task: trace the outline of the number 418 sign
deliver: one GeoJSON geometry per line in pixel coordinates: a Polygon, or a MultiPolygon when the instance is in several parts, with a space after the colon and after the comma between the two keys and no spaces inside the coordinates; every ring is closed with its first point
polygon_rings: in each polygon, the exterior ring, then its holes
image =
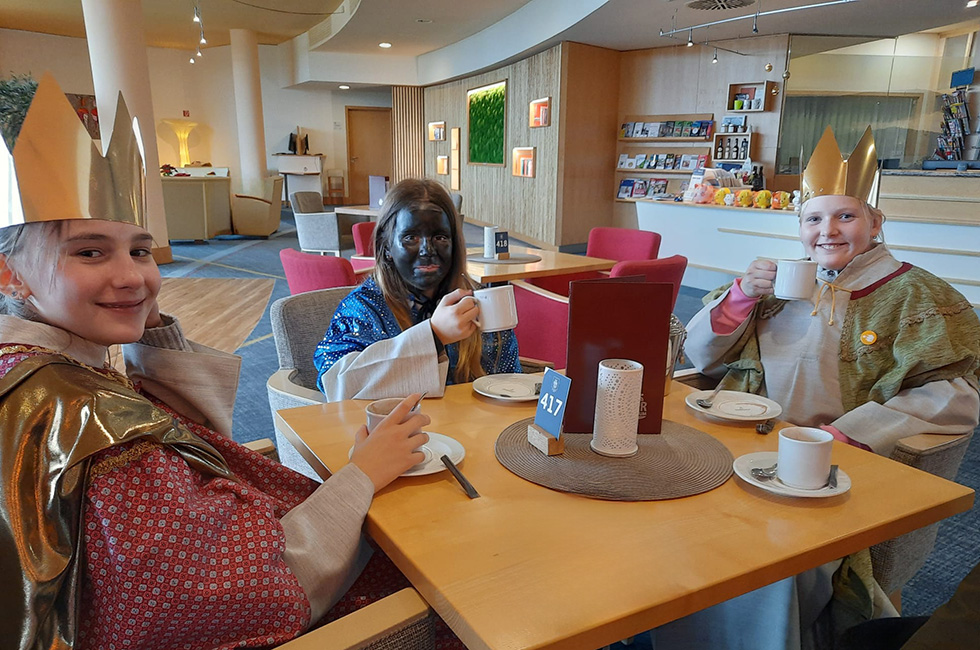
{"type": "Polygon", "coordinates": [[[528,426],[528,439],[530,443],[548,455],[554,455],[562,452],[564,445],[561,439],[562,424],[566,407],[567,398],[570,388],[571,380],[567,377],[558,373],[551,369],[547,369],[543,377],[540,397],[538,401],[533,425],[528,426]]]}

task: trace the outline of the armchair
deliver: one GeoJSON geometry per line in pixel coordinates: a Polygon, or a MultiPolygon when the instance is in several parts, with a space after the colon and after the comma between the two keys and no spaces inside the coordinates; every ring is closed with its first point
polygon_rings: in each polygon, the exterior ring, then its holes
{"type": "Polygon", "coordinates": [[[294,213],[297,236],[299,241],[300,249],[309,253],[318,253],[322,255],[329,252],[339,257],[343,248],[350,248],[353,243],[352,236],[344,234],[337,213],[324,211],[307,213],[294,213]]]}
{"type": "Polygon", "coordinates": [[[414,589],[407,588],[279,646],[282,650],[424,650],[434,648],[434,618],[431,610],[414,589]]]}
{"type": "MultiPolygon", "coordinates": [[[[521,354],[554,363],[557,368],[566,367],[568,310],[569,298],[561,293],[547,290],[528,281],[512,280],[519,319],[515,332],[520,346],[521,354]]],[[[687,258],[676,255],[669,258],[649,260],[619,262],[610,272],[609,277],[618,277],[642,275],[647,282],[662,282],[673,284],[673,300],[676,300],[687,263],[687,258]]]]}
{"type": "MultiPolygon", "coordinates": [[[[872,566],[875,579],[896,606],[900,609],[901,589],[922,567],[934,547],[939,527],[936,523],[871,547],[872,566]]],[[[961,435],[918,434],[899,440],[890,458],[899,462],[950,480],[954,480],[975,431],[961,435]]],[[[676,380],[700,390],[708,390],[717,385],[719,379],[706,376],[693,369],[677,371],[674,376],[676,380]]]]}
{"type": "MultiPolygon", "coordinates": [[[[620,261],[652,260],[657,259],[661,242],[661,235],[653,232],[623,228],[597,227],[590,230],[587,246],[586,256],[620,261]]],[[[567,296],[569,292],[569,285],[571,281],[604,277],[605,274],[598,272],[581,273],[532,279],[531,283],[552,292],[567,296]]]]}
{"type": "Polygon", "coordinates": [[[281,463],[315,480],[323,480],[313,467],[289,441],[282,432],[283,425],[277,415],[277,410],[325,402],[324,395],[316,389],[316,370],[313,364],[313,351],[322,338],[337,307],[354,287],[346,286],[307,292],[282,298],[274,302],[270,309],[271,322],[280,368],[267,380],[267,390],[275,427],[275,435],[281,463]]]}
{"type": "Polygon", "coordinates": [[[293,249],[282,249],[280,253],[280,257],[291,294],[295,295],[300,293],[335,287],[344,287],[356,285],[359,281],[350,262],[342,257],[321,256],[297,251],[293,249]]]}
{"type": "Polygon", "coordinates": [[[322,196],[319,192],[313,191],[298,191],[290,193],[290,205],[294,213],[314,213],[323,212],[324,205],[322,196]]]}
{"type": "Polygon", "coordinates": [[[234,195],[232,201],[232,215],[233,227],[236,234],[253,236],[266,237],[278,230],[280,224],[282,184],[283,180],[281,176],[264,178],[261,196],[251,196],[239,194],[234,195]]]}

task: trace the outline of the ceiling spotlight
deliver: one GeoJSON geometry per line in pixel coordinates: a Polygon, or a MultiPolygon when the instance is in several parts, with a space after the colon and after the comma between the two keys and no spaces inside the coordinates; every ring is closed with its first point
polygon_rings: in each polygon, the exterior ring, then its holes
{"type": "Polygon", "coordinates": [[[199,43],[201,44],[205,44],[207,43],[206,39],[202,33],[199,43]]]}
{"type": "Polygon", "coordinates": [[[693,47],[694,44],[693,39],[693,29],[691,29],[689,33],[689,39],[687,43],[687,47],[693,47]]]}
{"type": "Polygon", "coordinates": [[[190,57],[189,62],[190,64],[194,64],[195,63],[195,59],[192,55],[192,57],[190,57]]]}
{"type": "Polygon", "coordinates": [[[715,48],[712,60],[712,63],[715,64],[718,62],[717,52],[717,48],[715,48]]]}
{"type": "Polygon", "coordinates": [[[201,21],[200,12],[199,7],[195,6],[194,11],[193,22],[198,23],[202,22],[201,21]]]}
{"type": "Polygon", "coordinates": [[[351,86],[347,85],[340,85],[337,87],[341,90],[349,90],[351,86]]]}
{"type": "Polygon", "coordinates": [[[966,4],[966,8],[973,8],[977,6],[980,1],[980,0],[969,0],[966,4]]]}
{"type": "Polygon", "coordinates": [[[202,57],[203,55],[199,47],[195,55],[197,57],[202,57]]]}
{"type": "Polygon", "coordinates": [[[388,42],[381,42],[378,46],[384,49],[388,49],[392,47],[392,44],[388,42]]]}

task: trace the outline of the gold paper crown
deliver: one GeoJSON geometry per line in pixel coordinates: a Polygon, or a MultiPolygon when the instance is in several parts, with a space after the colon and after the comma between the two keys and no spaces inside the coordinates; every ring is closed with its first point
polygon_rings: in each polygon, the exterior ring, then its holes
{"type": "Polygon", "coordinates": [[[878,182],[878,161],[872,132],[869,126],[848,159],[845,161],[833,133],[832,129],[828,126],[813,152],[802,175],[802,201],[804,202],[813,197],[825,195],[846,195],[866,201],[873,206],[877,204],[878,182]]]}
{"type": "Polygon", "coordinates": [[[0,156],[0,227],[36,222],[75,219],[97,219],[123,222],[145,227],[145,173],[143,149],[137,119],[131,119],[121,93],[118,98],[113,132],[104,158],[51,74],[45,74],[40,81],[11,155],[5,151],[0,156]]]}

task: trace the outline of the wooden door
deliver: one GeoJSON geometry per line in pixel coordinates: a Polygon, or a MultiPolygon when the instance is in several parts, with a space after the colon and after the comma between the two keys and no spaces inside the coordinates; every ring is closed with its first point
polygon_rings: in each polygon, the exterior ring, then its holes
{"type": "Polygon", "coordinates": [[[392,133],[390,108],[347,106],[346,114],[349,186],[349,202],[355,205],[367,204],[369,200],[368,176],[374,175],[391,177],[392,171],[392,133]]]}

